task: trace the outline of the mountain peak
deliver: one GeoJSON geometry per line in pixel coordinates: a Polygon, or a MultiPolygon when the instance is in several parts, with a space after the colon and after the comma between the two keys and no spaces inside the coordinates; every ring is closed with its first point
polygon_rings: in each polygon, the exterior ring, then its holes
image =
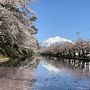
{"type": "Polygon", "coordinates": [[[51,37],[46,40],[42,43],[42,46],[47,47],[48,47],[57,43],[62,43],[66,42],[73,43],[71,40],[57,36],[55,37],[51,37]]]}

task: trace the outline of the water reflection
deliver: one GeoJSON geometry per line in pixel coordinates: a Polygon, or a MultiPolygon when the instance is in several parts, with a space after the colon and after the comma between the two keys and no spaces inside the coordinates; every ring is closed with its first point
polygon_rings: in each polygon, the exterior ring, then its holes
{"type": "Polygon", "coordinates": [[[55,58],[51,57],[53,58],[44,58],[46,59],[45,62],[47,60],[48,63],[50,63],[56,67],[60,68],[59,67],[61,68],[61,66],[68,67],[66,68],[77,69],[75,68],[80,69],[81,69],[87,72],[90,72],[90,61],[81,60],[69,59],[55,58]]]}
{"type": "Polygon", "coordinates": [[[29,67],[0,67],[0,90],[32,90],[34,82],[36,81],[34,77],[35,77],[35,73],[34,70],[37,65],[38,61],[39,60],[34,60],[30,62],[32,64],[28,64],[31,66],[29,67]]]}
{"type": "Polygon", "coordinates": [[[0,67],[0,90],[90,90],[90,62],[86,62],[84,61],[82,62],[78,60],[72,60],[52,58],[44,58],[40,57],[39,60],[33,60],[30,62],[29,63],[29,67],[0,67]]]}
{"type": "Polygon", "coordinates": [[[41,58],[40,66],[39,64],[38,67],[36,71],[37,73],[37,81],[34,85],[34,88],[35,86],[37,90],[90,90],[90,68],[89,70],[90,65],[89,62],[81,62],[77,60],[76,61],[72,60],[61,59],[53,58],[41,58]],[[80,64],[77,63],[80,62],[80,64]]]}

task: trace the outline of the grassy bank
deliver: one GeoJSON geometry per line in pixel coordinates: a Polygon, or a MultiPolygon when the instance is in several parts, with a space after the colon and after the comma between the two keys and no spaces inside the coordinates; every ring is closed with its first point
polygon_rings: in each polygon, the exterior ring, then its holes
{"type": "Polygon", "coordinates": [[[22,62],[24,66],[24,62],[26,64],[27,63],[33,59],[35,55],[36,54],[32,51],[34,50],[28,50],[27,52],[24,50],[20,50],[16,48],[9,47],[5,47],[7,48],[0,49],[0,66],[6,66],[4,67],[15,66],[21,66],[22,62]],[[28,60],[25,59],[29,58],[28,59],[28,60]]]}
{"type": "Polygon", "coordinates": [[[9,57],[4,56],[0,54],[0,63],[5,62],[9,60],[9,57]]]}

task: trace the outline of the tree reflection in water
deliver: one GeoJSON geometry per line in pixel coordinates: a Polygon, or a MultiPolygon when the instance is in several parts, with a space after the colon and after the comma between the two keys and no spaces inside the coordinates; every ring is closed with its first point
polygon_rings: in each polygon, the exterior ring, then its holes
{"type": "Polygon", "coordinates": [[[30,67],[0,67],[0,90],[32,90],[33,86],[33,84],[35,81],[34,76],[35,74],[34,69],[37,65],[38,64],[38,60],[33,60],[29,63],[31,63],[30,67]]]}
{"type": "MultiPolygon", "coordinates": [[[[33,60],[26,66],[22,67],[0,67],[0,90],[83,90],[89,90],[90,86],[90,62],[82,61],[82,62],[78,60],[73,60],[57,58],[42,58],[41,56],[41,58],[33,60]],[[83,89],[78,89],[81,88],[83,89]]],[[[23,62],[22,64],[24,64],[23,62]]]]}
{"type": "Polygon", "coordinates": [[[45,58],[46,62],[50,63],[51,65],[56,67],[57,68],[61,70],[62,68],[66,71],[75,75],[82,76],[80,75],[84,76],[87,76],[87,79],[89,77],[90,79],[90,62],[88,61],[83,61],[71,59],[67,59],[57,58],[52,57],[50,58],[51,57],[46,58],[48,57],[45,58]]]}
{"type": "Polygon", "coordinates": [[[46,62],[48,62],[59,68],[61,66],[63,66],[74,69],[77,68],[77,69],[81,69],[85,70],[89,72],[90,70],[90,61],[85,60],[87,61],[84,60],[80,60],[70,59],[56,58],[52,57],[48,57],[47,59],[47,57],[44,59],[48,61],[46,62]]]}
{"type": "Polygon", "coordinates": [[[85,61],[82,62],[78,60],[75,60],[71,59],[73,60],[59,58],[55,58],[51,57],[52,58],[40,58],[40,63],[38,67],[37,74],[37,81],[35,85],[33,86],[37,88],[34,89],[37,90],[38,87],[38,90],[89,90],[90,88],[90,67],[89,62],[85,62],[85,61]]]}

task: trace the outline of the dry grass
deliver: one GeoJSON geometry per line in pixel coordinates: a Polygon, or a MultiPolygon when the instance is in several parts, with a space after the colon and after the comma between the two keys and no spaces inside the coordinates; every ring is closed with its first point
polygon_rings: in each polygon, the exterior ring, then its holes
{"type": "Polygon", "coordinates": [[[5,56],[1,55],[0,56],[0,62],[4,62],[9,60],[9,58],[5,56]]]}

